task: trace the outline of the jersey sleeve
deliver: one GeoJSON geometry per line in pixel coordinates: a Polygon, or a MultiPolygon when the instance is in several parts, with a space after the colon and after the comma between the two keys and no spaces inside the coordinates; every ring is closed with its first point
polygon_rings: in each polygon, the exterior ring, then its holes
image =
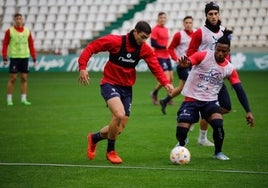
{"type": "Polygon", "coordinates": [[[2,57],[3,59],[7,59],[8,55],[8,47],[10,40],[10,29],[9,29],[7,30],[6,30],[3,41],[2,48],[2,57]]]}
{"type": "Polygon", "coordinates": [[[150,70],[156,78],[161,84],[163,86],[164,86],[170,83],[170,82],[167,78],[155,55],[155,54],[150,47],[146,44],[145,43],[142,47],[140,56],[146,63],[150,70]]]}
{"type": "Polygon", "coordinates": [[[34,42],[31,32],[30,33],[28,40],[29,47],[31,56],[34,61],[35,61],[37,56],[36,54],[35,45],[34,47],[34,42]]]}
{"type": "Polygon", "coordinates": [[[237,69],[234,69],[228,78],[229,82],[233,85],[241,82],[237,71],[235,70],[237,69]]]}
{"type": "Polygon", "coordinates": [[[78,58],[79,70],[85,70],[87,66],[87,64],[92,55],[101,52],[107,51],[111,52],[115,52],[119,50],[122,39],[119,39],[123,37],[112,35],[108,35],[104,36],[94,40],[87,45],[82,52],[78,58]],[[120,45],[117,45],[118,44],[120,45]]]}
{"type": "Polygon", "coordinates": [[[207,53],[207,51],[199,51],[201,52],[197,52],[190,56],[189,59],[190,60],[192,65],[197,65],[197,64],[201,63],[201,62],[205,57],[207,53]]]}
{"type": "Polygon", "coordinates": [[[188,57],[195,53],[196,52],[197,52],[202,40],[202,31],[199,27],[199,29],[193,33],[189,46],[186,53],[188,57]]]}
{"type": "Polygon", "coordinates": [[[181,39],[181,34],[178,32],[177,32],[172,39],[172,40],[168,48],[169,53],[171,57],[174,61],[177,61],[179,57],[177,56],[175,52],[175,48],[179,45],[180,45],[181,39]]]}

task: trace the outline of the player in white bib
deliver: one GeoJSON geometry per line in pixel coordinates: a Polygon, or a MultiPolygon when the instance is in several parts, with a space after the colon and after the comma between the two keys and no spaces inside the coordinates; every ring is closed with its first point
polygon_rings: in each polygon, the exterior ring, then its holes
{"type": "MultiPolygon", "coordinates": [[[[212,2],[206,4],[205,8],[205,12],[206,18],[205,25],[199,28],[193,35],[187,51],[187,55],[188,57],[195,53],[196,52],[206,50],[213,50],[215,49],[215,45],[220,37],[223,35],[224,28],[221,24],[220,18],[219,7],[216,3],[212,2]]],[[[229,94],[225,85],[223,85],[223,86],[219,93],[218,98],[221,108],[225,110],[221,112],[223,113],[228,113],[231,109],[231,102],[229,94]]],[[[208,124],[205,120],[201,120],[200,122],[200,126],[198,142],[200,145],[207,146],[214,146],[214,144],[207,139],[208,124]]]]}
{"type": "Polygon", "coordinates": [[[177,113],[177,127],[176,136],[180,146],[185,146],[185,141],[191,124],[198,122],[199,118],[205,119],[211,126],[213,130],[213,138],[215,146],[214,157],[215,159],[224,160],[229,160],[229,157],[222,153],[222,147],[225,133],[223,127],[223,117],[220,105],[219,106],[218,95],[224,83],[224,79],[227,78],[232,85],[242,106],[246,112],[246,119],[250,126],[254,127],[254,118],[251,112],[247,97],[241,84],[238,73],[233,65],[226,58],[230,51],[230,40],[227,38],[231,31],[225,30],[223,35],[217,42],[215,46],[215,51],[209,50],[198,52],[189,57],[184,57],[179,60],[180,66],[185,67],[193,66],[190,72],[183,89],[182,93],[185,97],[185,99],[177,113]]]}

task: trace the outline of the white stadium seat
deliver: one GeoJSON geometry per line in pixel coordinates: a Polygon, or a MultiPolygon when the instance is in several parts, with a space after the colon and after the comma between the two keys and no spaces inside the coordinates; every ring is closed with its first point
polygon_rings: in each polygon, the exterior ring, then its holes
{"type": "Polygon", "coordinates": [[[55,38],[61,40],[63,40],[65,37],[65,31],[63,30],[58,30],[60,31],[56,31],[56,35],[55,38]]]}
{"type": "Polygon", "coordinates": [[[46,36],[45,39],[54,39],[56,35],[55,36],[55,31],[51,30],[50,30],[46,32],[46,36]]]}
{"type": "Polygon", "coordinates": [[[55,23],[56,17],[57,19],[56,14],[48,14],[46,21],[46,22],[50,22],[55,23]]]}
{"type": "Polygon", "coordinates": [[[46,22],[44,28],[45,31],[48,31],[52,30],[53,32],[54,28],[54,23],[50,22],[46,22]]]}
{"type": "Polygon", "coordinates": [[[49,14],[58,14],[58,10],[59,11],[57,6],[51,6],[49,9],[49,14]]]}
{"type": "Polygon", "coordinates": [[[65,27],[63,22],[57,22],[54,29],[56,31],[64,31],[65,27]]]}
{"type": "Polygon", "coordinates": [[[35,38],[40,40],[44,40],[45,38],[45,32],[42,30],[36,32],[36,37],[35,38]]]}
{"type": "Polygon", "coordinates": [[[75,28],[75,23],[73,22],[68,22],[66,25],[65,29],[63,30],[69,31],[73,31],[75,28]]]}
{"type": "Polygon", "coordinates": [[[28,0],[18,0],[18,1],[16,5],[20,7],[26,6],[24,7],[26,7],[28,3],[28,0]]]}
{"type": "Polygon", "coordinates": [[[40,31],[44,30],[44,27],[42,22],[36,22],[34,25],[33,30],[36,31],[40,31]]]}
{"type": "Polygon", "coordinates": [[[49,11],[48,6],[40,6],[39,13],[40,14],[48,14],[48,9],[49,11]]]}

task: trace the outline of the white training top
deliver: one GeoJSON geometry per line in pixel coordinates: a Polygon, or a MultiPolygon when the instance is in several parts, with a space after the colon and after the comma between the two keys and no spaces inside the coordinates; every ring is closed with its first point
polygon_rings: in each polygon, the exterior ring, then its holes
{"type": "Polygon", "coordinates": [[[176,52],[177,57],[181,57],[187,54],[186,53],[186,52],[189,46],[191,39],[191,37],[184,31],[186,30],[182,30],[179,32],[181,36],[180,43],[175,49],[175,54],[176,52]]]}
{"type": "Polygon", "coordinates": [[[208,49],[210,50],[214,50],[215,48],[215,46],[219,38],[223,36],[223,31],[226,29],[222,26],[220,26],[220,30],[216,33],[215,33],[210,30],[205,26],[203,26],[200,28],[202,31],[202,40],[200,45],[198,49],[198,51],[203,51],[208,49]]]}
{"type": "MultiPolygon", "coordinates": [[[[214,55],[214,51],[208,50],[204,58],[200,63],[193,66],[190,72],[182,91],[182,95],[201,101],[212,101],[218,99],[218,94],[223,84],[225,78],[230,76],[235,69],[234,65],[230,63],[226,58],[222,64],[226,66],[219,65],[216,61],[214,55]]],[[[201,54],[205,52],[198,52],[190,58],[194,58],[201,54]]]]}

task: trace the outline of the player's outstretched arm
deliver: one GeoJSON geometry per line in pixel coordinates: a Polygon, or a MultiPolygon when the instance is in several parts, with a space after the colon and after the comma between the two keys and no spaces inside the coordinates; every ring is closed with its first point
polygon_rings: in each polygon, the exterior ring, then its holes
{"type": "Polygon", "coordinates": [[[250,108],[247,96],[241,84],[242,83],[237,83],[232,85],[241,104],[245,110],[246,112],[246,120],[248,124],[250,124],[251,127],[254,127],[254,117],[250,109],[250,108]]]}

